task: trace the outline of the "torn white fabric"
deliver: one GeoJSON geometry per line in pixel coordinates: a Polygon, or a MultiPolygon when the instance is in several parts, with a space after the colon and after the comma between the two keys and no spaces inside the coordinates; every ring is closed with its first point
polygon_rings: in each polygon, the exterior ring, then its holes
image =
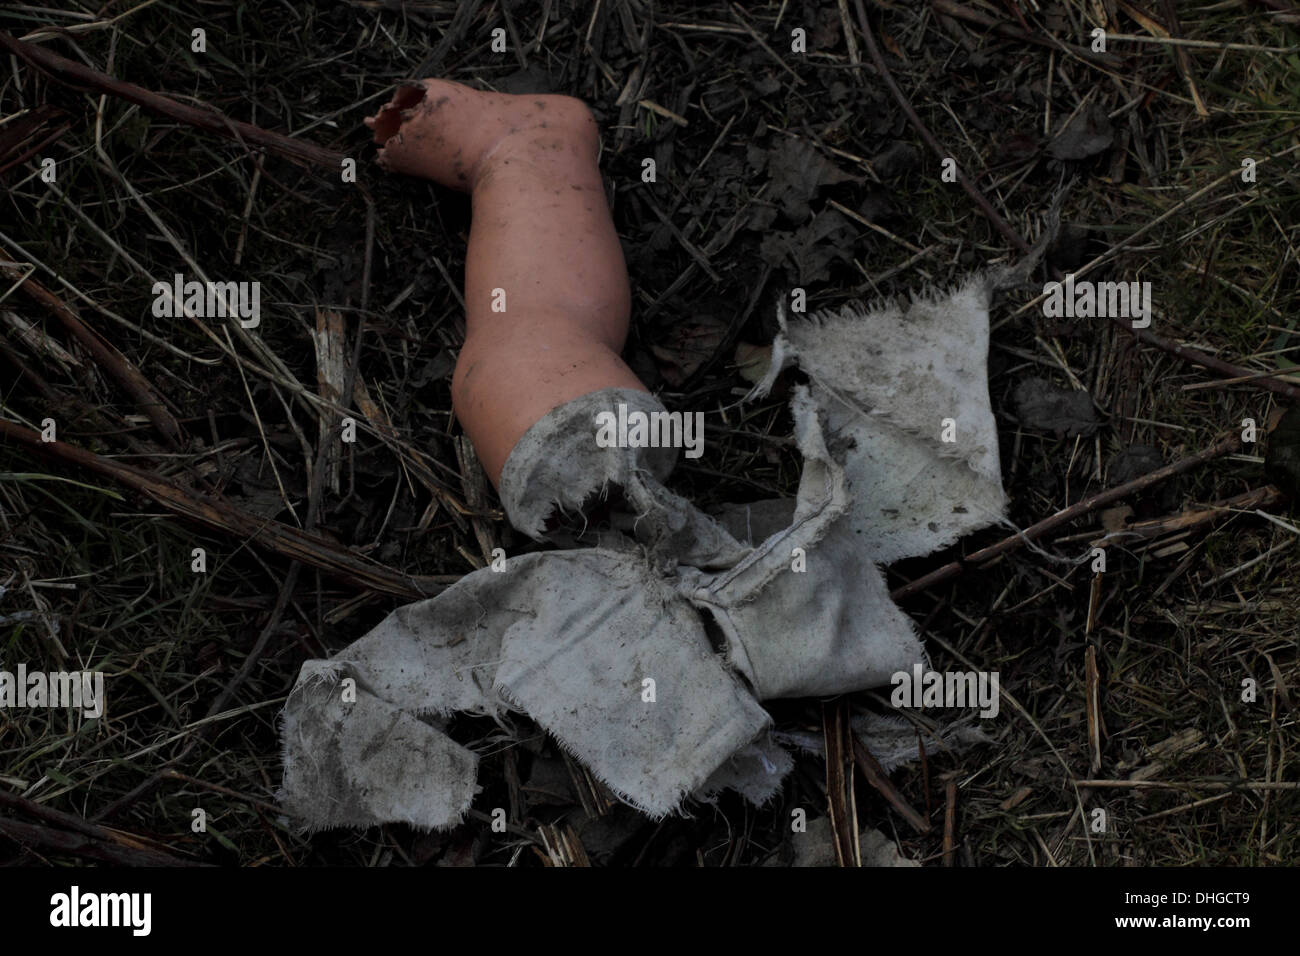
{"type": "Polygon", "coordinates": [[[868,310],[852,306],[836,313],[820,312],[801,322],[788,322],[783,309],[779,314],[781,332],[774,344],[772,364],[753,394],[767,394],[782,368],[795,363],[810,377],[813,402],[826,413],[827,444],[839,445],[853,500],[853,525],[863,556],[881,563],[927,554],[953,543],[959,536],[1002,519],[1006,502],[1001,480],[996,427],[987,392],[988,312],[994,279],[977,275],[946,295],[921,295],[905,310],[889,302],[868,310]]]}
{"type": "Polygon", "coordinates": [[[723,790],[730,789],[739,793],[754,805],[761,806],[770,800],[779,790],[782,782],[793,766],[793,758],[787,750],[777,743],[774,734],[762,737],[738,751],[716,770],[710,778],[694,792],[695,798],[711,803],[723,790]]]}
{"type": "Polygon", "coordinates": [[[449,827],[459,823],[477,791],[477,756],[413,713],[358,686],[347,686],[354,673],[340,662],[307,661],[282,717],[283,784],[280,796],[285,810],[313,830],[341,826],[370,826],[379,821],[408,823],[420,827],[449,827]]]}
{"type": "Polygon", "coordinates": [[[627,389],[609,389],[578,398],[551,411],[525,433],[507,459],[499,486],[505,514],[514,526],[536,540],[545,540],[548,522],[555,516],[578,515],[592,498],[606,495],[611,486],[617,486],[635,511],[637,537],[653,555],[672,565],[680,563],[700,567],[727,566],[744,556],[745,550],[721,525],[663,486],[676,461],[677,449],[669,447],[601,447],[596,443],[594,418],[601,413],[617,413],[621,404],[629,415],[639,413],[648,416],[668,414],[663,405],[651,393],[627,389]]]}
{"type": "Polygon", "coordinates": [[[664,816],[770,726],[770,717],[710,647],[700,617],[656,573],[640,550],[589,549],[528,554],[508,560],[506,570],[479,569],[436,597],[394,611],[379,626],[328,662],[307,662],[286,705],[283,730],[285,807],[315,828],[399,821],[422,827],[444,827],[458,823],[475,791],[476,760],[425,719],[460,711],[488,715],[509,706],[527,713],[595,771],[618,797],[653,816],[664,816]],[[427,810],[410,812],[415,792],[427,797],[427,810]],[[369,807],[383,808],[387,816],[364,817],[369,807]]]}
{"type": "Polygon", "coordinates": [[[625,801],[656,817],[675,811],[689,795],[708,800],[729,787],[756,804],[772,798],[792,764],[759,700],[831,694],[877,687],[926,658],[913,624],[891,600],[879,564],[928,553],[1002,517],[1004,502],[986,375],[990,278],[976,277],[945,296],[927,296],[907,307],[848,308],[782,324],[769,373],[755,392],[765,394],[784,367],[797,363],[809,382],[793,389],[794,436],[805,462],[796,499],[730,509],[716,521],[665,487],[675,450],[598,446],[596,416],[619,406],[651,415],[668,414],[650,393],[620,389],[591,393],[559,407],[535,424],[513,450],[502,474],[500,493],[510,523],[538,541],[560,540],[552,526],[579,519],[592,501],[616,490],[632,511],[625,532],[604,532],[598,546],[542,551],[508,559],[504,571],[477,570],[437,597],[399,609],[331,661],[306,663],[285,707],[283,800],[287,811],[308,828],[398,821],[422,827],[450,827],[460,820],[476,793],[477,758],[442,732],[437,721],[454,713],[525,712],[625,801]]]}
{"type": "Polygon", "coordinates": [[[828,453],[818,418],[820,409],[800,386],[791,401],[797,443],[805,461],[791,525],[764,540],[733,567],[712,575],[685,568],[679,573],[693,603],[713,615],[727,639],[729,662],[747,678],[759,699],[835,694],[885,684],[891,674],[923,659],[923,651],[911,622],[891,600],[881,570],[865,557],[853,523],[854,513],[843,466],[828,453]]]}

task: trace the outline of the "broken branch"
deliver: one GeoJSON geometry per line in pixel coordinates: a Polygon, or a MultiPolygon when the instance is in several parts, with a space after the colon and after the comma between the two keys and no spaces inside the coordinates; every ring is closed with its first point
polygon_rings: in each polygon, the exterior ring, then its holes
{"type": "Polygon", "coordinates": [[[847,698],[841,698],[822,705],[828,811],[837,865],[843,867],[861,867],[860,839],[852,768],[857,742],[851,730],[849,708],[847,698]]]}
{"type": "Polygon", "coordinates": [[[343,549],[322,537],[272,520],[255,518],[221,499],[197,494],[171,481],[62,442],[43,442],[37,432],[0,419],[0,438],[11,439],[34,451],[100,474],[144,495],[173,513],[248,541],[284,557],[299,561],[365,587],[408,600],[417,600],[436,594],[461,577],[457,575],[418,576],[405,574],[343,549]]]}
{"type": "Polygon", "coordinates": [[[70,334],[89,352],[96,362],[128,395],[137,406],[146,414],[173,449],[181,448],[182,434],[180,425],[148,380],[133,363],[96,331],[87,326],[72,309],[55,294],[43,286],[29,272],[25,277],[22,270],[12,265],[0,264],[0,273],[19,284],[19,288],[32,300],[60,321],[70,334]]]}
{"type": "Polygon", "coordinates": [[[171,854],[144,838],[91,823],[77,816],[63,812],[0,789],[0,807],[35,818],[40,824],[23,823],[8,817],[0,816],[0,833],[23,845],[40,846],[85,857],[124,865],[147,866],[196,866],[196,861],[171,854]]]}
{"type": "Polygon", "coordinates": [[[1210,460],[1235,451],[1240,445],[1240,437],[1235,433],[1221,439],[1206,449],[1119,486],[1106,490],[1066,508],[1021,531],[1007,537],[962,559],[950,563],[892,592],[891,597],[896,601],[900,601],[960,574],[969,568],[983,566],[995,559],[1013,551],[1056,527],[1093,511],[1111,502],[1135,493],[1210,460]]]}
{"type": "Polygon", "coordinates": [[[871,786],[877,790],[904,818],[918,833],[924,834],[931,830],[931,824],[925,817],[911,806],[892,783],[881,765],[860,740],[854,737],[853,746],[853,755],[856,765],[871,786]]]}
{"type": "Polygon", "coordinates": [[[6,32],[0,32],[0,45],[58,82],[71,87],[102,92],[135,104],[164,117],[235,140],[246,147],[250,144],[267,148],[292,160],[340,169],[344,154],[233,119],[215,110],[193,107],[131,83],[125,82],[61,56],[42,47],[19,40],[6,32]]]}

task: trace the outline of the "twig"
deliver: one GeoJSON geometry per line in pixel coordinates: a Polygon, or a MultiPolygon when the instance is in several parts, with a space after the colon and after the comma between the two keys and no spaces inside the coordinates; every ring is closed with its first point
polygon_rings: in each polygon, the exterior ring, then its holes
{"type": "Polygon", "coordinates": [[[1133,822],[1134,824],[1152,821],[1192,810],[1231,797],[1231,793],[1221,793],[1216,796],[1203,798],[1192,802],[1135,818],[1133,822]]]}
{"type": "Polygon", "coordinates": [[[277,554],[315,567],[355,584],[409,600],[433,596],[461,577],[457,575],[418,576],[405,574],[343,549],[323,537],[277,522],[253,517],[220,498],[199,495],[171,481],[62,442],[43,442],[35,431],[0,419],[0,438],[13,440],[37,452],[104,475],[144,495],[173,513],[251,542],[277,554]]]}
{"type": "Polygon", "coordinates": [[[804,83],[804,79],[787,64],[786,59],[776,54],[743,17],[743,12],[739,6],[730,2],[729,7],[732,14],[735,19],[761,49],[769,55],[776,63],[791,76],[795,85],[801,87],[804,83]]]}
{"type": "Polygon", "coordinates": [[[1158,348],[1172,355],[1215,372],[1226,378],[1233,378],[1243,381],[1248,380],[1262,388],[1285,396],[1294,401],[1300,401],[1300,387],[1216,358],[1193,348],[1173,343],[1144,329],[1132,329],[1126,320],[1111,318],[1119,327],[1127,331],[1140,341],[1158,348]]]}
{"type": "Polygon", "coordinates": [[[456,5],[455,13],[437,45],[431,53],[420,65],[412,75],[416,77],[435,76],[444,75],[443,63],[448,53],[460,44],[482,5],[482,0],[465,0],[456,5]]]}
{"type": "Polygon", "coordinates": [[[162,773],[166,778],[181,781],[235,798],[252,806],[277,815],[283,813],[283,808],[222,785],[202,780],[174,770],[167,770],[162,773]]]}
{"type": "MultiPolygon", "coordinates": [[[[925,141],[935,155],[943,159],[949,156],[917,114],[893,78],[877,46],[874,35],[870,28],[861,0],[854,0],[859,26],[863,33],[869,55],[880,75],[909,121],[925,141]]],[[[966,176],[959,163],[956,167],[958,182],[994,226],[1017,250],[1026,255],[1032,252],[1031,246],[1010,226],[966,176]]]]}
{"type": "Polygon", "coordinates": [[[1181,386],[1181,391],[1185,392],[1221,388],[1269,377],[1274,377],[1289,384],[1297,384],[1294,379],[1288,380],[1285,376],[1295,374],[1290,372],[1279,372],[1268,371],[1259,372],[1237,378],[1230,378],[1211,381],[1189,383],[1181,386]]]}
{"type": "Polygon", "coordinates": [[[1266,485],[1232,497],[1213,502],[1203,508],[1131,523],[1116,531],[1094,530],[1064,536],[1053,540],[1056,545],[1078,541],[1091,541],[1094,546],[1102,546],[1112,539],[1119,540],[1135,537],[1146,539],[1158,537],[1162,535],[1192,531],[1242,511],[1274,507],[1285,500],[1286,495],[1272,485],[1266,485]]]}
{"type": "Polygon", "coordinates": [[[1240,444],[1240,435],[1233,433],[1199,452],[1126,483],[1099,493],[1064,509],[1015,534],[1009,536],[964,558],[950,563],[890,593],[895,601],[902,600],[958,575],[970,568],[985,565],[992,560],[1015,550],[1054,528],[1091,512],[1111,502],[1143,490],[1166,479],[1186,471],[1198,465],[1236,450],[1240,444]]]}
{"type": "Polygon", "coordinates": [[[45,849],[123,866],[191,867],[205,865],[193,861],[150,850],[142,850],[104,841],[82,834],[46,826],[23,823],[0,815],[0,835],[24,846],[41,847],[45,849]]]}
{"type": "MultiPolygon", "coordinates": [[[[1192,457],[1079,503],[961,561],[953,562],[893,592],[894,600],[900,600],[959,574],[968,566],[983,562],[1015,549],[1025,542],[1055,526],[1202,462],[1235,449],[1239,443],[1235,437],[1231,437],[1192,457]]],[[[855,0],[855,9],[872,59],[895,99],[913,126],[937,156],[945,159],[947,154],[916,113],[892,77],[876,45],[861,0],[855,0]]],[[[1143,342],[1228,377],[1251,376],[1250,370],[1233,365],[1185,346],[1177,345],[1143,329],[1135,329],[1122,319],[1111,317],[1117,325],[1143,342]]],[[[1032,254],[1032,248],[999,214],[977,188],[962,173],[959,165],[957,171],[958,181],[997,230],[1022,254],[1032,254]]],[[[1300,388],[1271,378],[1258,378],[1258,382],[1262,387],[1300,401],[1300,388]]]]}
{"type": "Polygon", "coordinates": [[[856,67],[860,65],[861,61],[856,39],[853,34],[847,0],[837,0],[838,11],[849,57],[850,64],[856,67]]]}
{"type": "Polygon", "coordinates": [[[1099,694],[1099,676],[1096,658],[1096,646],[1090,643],[1085,652],[1086,703],[1086,711],[1090,757],[1090,771],[1094,774],[1099,770],[1102,762],[1101,747],[1101,720],[1099,694]]]}
{"type": "Polygon", "coordinates": [[[945,793],[945,810],[943,840],[943,866],[948,867],[954,867],[956,863],[955,853],[956,847],[956,817],[957,781],[955,776],[951,776],[946,780],[945,793]]]}
{"type": "Polygon", "coordinates": [[[215,110],[193,107],[131,83],[125,82],[61,56],[38,45],[23,42],[6,32],[0,32],[0,46],[42,71],[56,81],[75,88],[98,91],[134,103],[162,116],[235,140],[246,146],[250,144],[265,147],[295,161],[329,167],[338,172],[345,154],[240,121],[234,120],[215,110]]]}
{"type": "Polygon", "coordinates": [[[715,284],[722,284],[722,279],[711,266],[706,254],[688,240],[682,232],[658,206],[647,192],[642,198],[648,207],[660,220],[687,253],[694,259],[697,264],[715,284]]]}
{"type": "Polygon", "coordinates": [[[828,810],[837,865],[843,867],[861,867],[860,840],[857,818],[854,780],[852,772],[856,740],[851,730],[848,700],[842,697],[835,700],[824,702],[822,706],[828,810]]]}
{"type": "Polygon", "coordinates": [[[6,833],[18,842],[29,842],[103,860],[134,865],[170,866],[195,866],[196,861],[173,855],[132,834],[100,826],[81,818],[0,789],[0,806],[36,819],[45,826],[24,824],[7,817],[0,817],[0,833],[6,833]]]}
{"type": "Polygon", "coordinates": [[[1262,791],[1275,790],[1300,790],[1300,781],[1182,781],[1178,782],[1167,781],[1109,779],[1074,780],[1076,786],[1083,788],[1114,788],[1119,789],[1142,788],[1151,788],[1185,790],[1198,789],[1221,791],[1252,790],[1262,791]]]}
{"type": "Polygon", "coordinates": [[[499,6],[509,35],[510,46],[516,57],[521,70],[528,70],[529,66],[525,51],[510,12],[510,3],[504,2],[499,6]]]}
{"type": "Polygon", "coordinates": [[[1198,116],[1202,119],[1208,118],[1210,114],[1200,95],[1186,50],[1180,36],[1182,29],[1171,0],[1161,0],[1165,16],[1166,26],[1172,37],[1162,42],[1174,44],[1173,48],[1175,60],[1191,95],[1198,116]]]}
{"type": "Polygon", "coordinates": [[[167,408],[162,398],[136,366],[96,331],[88,327],[66,303],[36,280],[32,275],[12,265],[0,264],[0,274],[20,284],[19,288],[31,299],[60,321],[68,331],[150,419],[172,449],[180,450],[183,430],[167,408]]]}
{"type": "Polygon", "coordinates": [[[932,828],[930,822],[920,813],[912,807],[894,786],[877,760],[855,735],[853,746],[853,754],[856,765],[871,786],[877,790],[904,818],[918,833],[928,833],[932,828]]]}
{"type": "Polygon", "coordinates": [[[0,132],[0,174],[36,155],[47,146],[56,141],[72,128],[63,111],[48,105],[37,106],[28,114],[7,124],[0,132]],[[22,149],[15,156],[13,151],[22,149]],[[42,129],[48,125],[53,128],[42,129]]]}

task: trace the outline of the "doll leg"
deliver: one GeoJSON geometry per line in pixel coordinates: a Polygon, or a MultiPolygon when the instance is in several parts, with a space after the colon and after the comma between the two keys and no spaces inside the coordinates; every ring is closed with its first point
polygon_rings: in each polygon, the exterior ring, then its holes
{"type": "Polygon", "coordinates": [[[576,397],[605,388],[647,389],[619,357],[628,331],[630,292],[623,254],[610,215],[597,162],[598,135],[595,120],[583,102],[564,96],[494,94],[434,79],[398,91],[393,101],[366,122],[381,144],[379,163],[389,170],[419,176],[471,193],[472,219],[465,274],[466,339],[453,376],[452,394],[455,413],[494,484],[518,439],[548,411],[576,397]]]}

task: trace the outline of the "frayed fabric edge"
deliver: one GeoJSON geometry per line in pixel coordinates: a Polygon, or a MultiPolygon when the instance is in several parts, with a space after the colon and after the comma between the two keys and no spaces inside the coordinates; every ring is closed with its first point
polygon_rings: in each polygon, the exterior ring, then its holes
{"type": "MultiPolygon", "coordinates": [[[[289,713],[289,702],[300,690],[312,688],[328,682],[336,685],[347,676],[349,667],[355,666],[354,662],[343,659],[330,658],[309,660],[305,662],[285,704],[276,715],[276,726],[281,762],[281,783],[272,792],[273,799],[281,806],[280,820],[296,834],[306,835],[346,828],[366,828],[391,822],[401,822],[422,833],[451,830],[464,822],[475,799],[484,789],[478,782],[479,757],[476,753],[448,736],[440,728],[429,728],[443,735],[455,746],[469,753],[473,759],[473,779],[468,797],[462,806],[452,811],[454,817],[444,824],[426,824],[412,819],[397,821],[353,818],[313,821],[283,805],[292,799],[284,784],[285,768],[291,767],[294,759],[290,755],[288,741],[297,717],[289,713]],[[309,666],[313,672],[304,680],[301,673],[309,666]]],[[[406,711],[415,718],[446,717],[457,712],[454,708],[440,714],[431,709],[406,711]]],[[[368,693],[374,694],[359,682],[358,687],[368,693]]]]}
{"type": "MultiPolygon", "coordinates": [[[[657,822],[673,814],[680,814],[682,804],[691,791],[686,788],[675,788],[671,806],[663,807],[652,806],[638,800],[620,787],[612,783],[591,761],[587,754],[564,735],[550,727],[543,726],[548,735],[552,737],[565,753],[577,760],[623,803],[643,813],[657,822]]],[[[501,684],[494,683],[494,691],[514,709],[522,713],[528,713],[520,702],[501,684]]]]}

